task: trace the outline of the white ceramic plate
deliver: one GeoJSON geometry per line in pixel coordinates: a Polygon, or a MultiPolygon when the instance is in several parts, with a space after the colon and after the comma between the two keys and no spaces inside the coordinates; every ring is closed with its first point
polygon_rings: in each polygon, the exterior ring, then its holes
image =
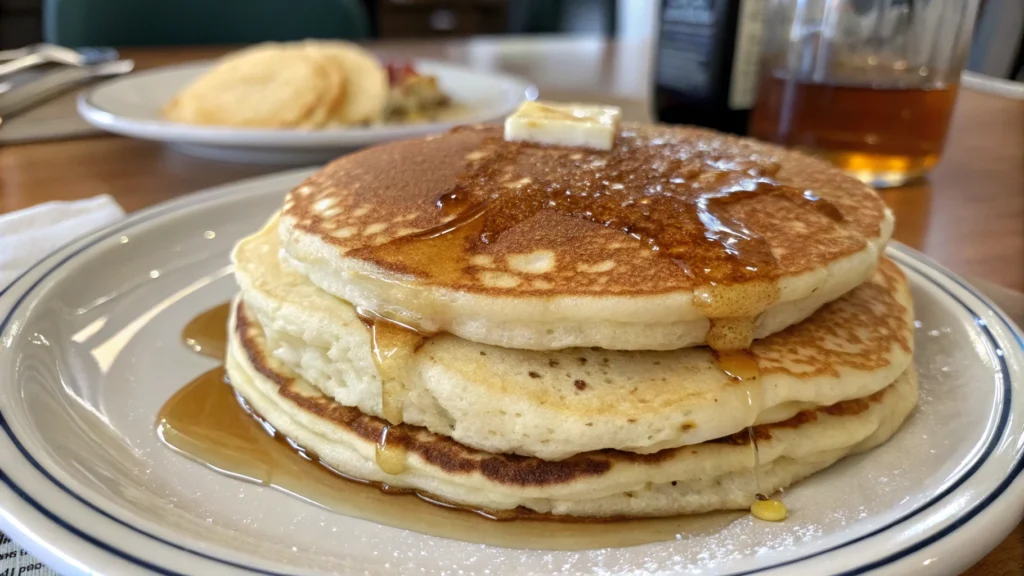
{"type": "Polygon", "coordinates": [[[536,98],[537,88],[522,80],[511,76],[474,70],[454,64],[418,59],[412,63],[420,73],[437,77],[440,86],[464,112],[442,122],[423,124],[399,124],[360,128],[313,130],[251,129],[197,126],[167,121],[161,117],[161,109],[185,86],[212,66],[212,62],[195,62],[138,72],[102,83],[79,95],[78,111],[87,122],[101,129],[126,136],[165,142],[189,154],[223,160],[258,163],[308,164],[330,160],[343,151],[388,141],[440,132],[458,124],[489,121],[501,118],[512,112],[525,98],[536,98]]]}
{"type": "Polygon", "coordinates": [[[786,491],[791,518],[773,525],[743,517],[716,533],[681,536],[677,541],[626,548],[563,552],[502,549],[421,535],[331,513],[289,496],[214,473],[160,445],[153,428],[155,412],[181,385],[215,365],[178,343],[183,325],[201,311],[226,300],[235,290],[228,262],[228,250],[238,238],[256,229],[307,171],[296,171],[219,188],[147,210],[63,249],[38,264],[0,297],[0,527],[48,564],[69,574],[160,574],[493,573],[668,573],[699,570],[702,574],[957,574],[988,552],[1019,522],[1024,504],[1024,482],[1019,477],[1024,446],[1024,358],[1021,335],[991,304],[963,281],[903,246],[889,250],[910,276],[919,320],[917,361],[921,384],[921,403],[902,430],[885,446],[845,461],[786,491]]]}

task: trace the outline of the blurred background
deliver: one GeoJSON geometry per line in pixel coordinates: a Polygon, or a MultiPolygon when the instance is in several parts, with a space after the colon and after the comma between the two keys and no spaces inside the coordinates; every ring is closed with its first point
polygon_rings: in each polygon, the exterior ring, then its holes
{"type": "MultiPolygon", "coordinates": [[[[0,0],[0,49],[18,47],[44,40],[69,45],[139,45],[236,44],[267,40],[286,40],[315,35],[364,39],[420,39],[482,35],[569,34],[635,38],[649,37],[657,33],[658,0],[0,0]]],[[[967,69],[1000,78],[1024,80],[1024,0],[988,0],[982,3],[967,69]]],[[[691,0],[696,5],[708,4],[708,0],[691,0]]]]}
{"type": "Polygon", "coordinates": [[[526,95],[556,102],[599,102],[621,107],[625,120],[694,124],[743,134],[821,155],[880,190],[900,222],[896,238],[968,274],[979,274],[1023,290],[1024,187],[1024,0],[0,0],[0,165],[0,214],[52,200],[75,200],[107,193],[128,212],[199,189],[279,170],[281,166],[319,163],[359,147],[410,134],[419,127],[397,123],[382,130],[302,132],[256,138],[245,130],[219,130],[212,138],[186,124],[165,121],[162,108],[217,58],[252,43],[321,37],[354,40],[389,70],[388,106],[406,87],[436,83],[460,112],[489,114],[526,95]],[[56,51],[26,70],[16,63],[52,46],[31,46],[42,41],[72,47],[112,47],[118,50],[56,51]],[[417,62],[433,65],[424,82],[389,71],[417,62]],[[102,107],[86,97],[103,89],[102,107]],[[61,157],[63,170],[52,170],[54,157],[61,157]]]}

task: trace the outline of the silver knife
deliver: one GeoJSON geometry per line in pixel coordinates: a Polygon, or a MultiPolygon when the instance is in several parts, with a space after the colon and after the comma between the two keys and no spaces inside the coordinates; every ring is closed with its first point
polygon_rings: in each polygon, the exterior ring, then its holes
{"type": "Polygon", "coordinates": [[[39,79],[12,89],[0,95],[0,121],[28,110],[64,92],[93,78],[120,75],[132,71],[135,63],[131,60],[119,60],[83,67],[62,67],[46,74],[39,79]]]}

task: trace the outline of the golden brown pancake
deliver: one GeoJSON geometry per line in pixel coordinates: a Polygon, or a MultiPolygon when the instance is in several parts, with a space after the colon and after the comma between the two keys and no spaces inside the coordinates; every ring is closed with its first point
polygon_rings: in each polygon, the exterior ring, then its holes
{"type": "Polygon", "coordinates": [[[802,322],[754,343],[748,357],[760,366],[759,378],[738,381],[725,372],[715,354],[705,347],[665,351],[616,351],[586,348],[540,351],[511,349],[476,343],[446,333],[392,347],[380,334],[385,325],[366,326],[351,305],[324,292],[301,275],[281,265],[274,220],[264,230],[240,242],[233,255],[235,274],[248,310],[260,322],[275,356],[289,369],[339,403],[392,421],[416,424],[468,446],[491,452],[514,453],[556,460],[582,452],[612,447],[645,454],[732,434],[752,424],[782,421],[805,407],[826,405],[871,394],[889,385],[913,360],[913,316],[907,279],[894,263],[885,259],[867,281],[802,322]]]}
{"type": "MultiPolygon", "coordinates": [[[[387,439],[402,464],[390,474],[378,467],[375,454],[386,422],[335,402],[282,366],[271,353],[259,324],[239,302],[233,313],[227,368],[233,386],[268,423],[335,469],[349,476],[429,492],[449,501],[486,509],[505,510],[522,506],[538,512],[584,516],[658,516],[748,507],[754,496],[753,454],[748,432],[697,444],[644,455],[614,450],[588,452],[560,461],[484,452],[460,444],[449,438],[412,425],[390,426],[387,439]]],[[[783,422],[753,427],[760,455],[761,490],[770,493],[827,466],[846,455],[871,448],[889,439],[912,409],[917,399],[916,379],[912,367],[889,386],[869,396],[801,412],[783,422]]]]}
{"type": "Polygon", "coordinates": [[[736,349],[798,321],[868,278],[891,231],[891,216],[875,192],[822,161],[770,145],[695,128],[627,125],[619,132],[612,152],[505,142],[500,127],[466,127],[438,137],[388,144],[338,159],[287,196],[280,227],[284,257],[323,289],[355,304],[429,331],[445,330],[473,341],[537,350],[589,345],[617,349],[671,349],[706,343],[720,349],[736,349]]]}

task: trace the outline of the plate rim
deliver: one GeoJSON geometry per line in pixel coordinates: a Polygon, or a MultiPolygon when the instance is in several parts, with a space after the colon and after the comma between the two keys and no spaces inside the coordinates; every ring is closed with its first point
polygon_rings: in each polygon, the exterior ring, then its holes
{"type": "Polygon", "coordinates": [[[415,137],[443,131],[462,124],[490,121],[510,113],[524,100],[536,98],[538,87],[522,77],[500,71],[484,70],[460,63],[435,59],[416,58],[411,60],[413,66],[440,67],[470,73],[505,84],[507,90],[516,94],[515,103],[502,105],[499,115],[497,106],[494,113],[478,114],[465,119],[421,124],[402,124],[380,127],[338,128],[319,130],[239,128],[216,126],[198,126],[164,120],[140,119],[123,116],[96,103],[94,97],[98,91],[129,81],[185,70],[201,70],[211,67],[215,59],[196,60],[151,68],[103,81],[79,93],[76,99],[76,111],[88,124],[105,131],[146,140],[212,146],[227,146],[239,148],[289,148],[308,149],[337,148],[381,142],[398,138],[415,137]]]}
{"type": "MultiPolygon", "coordinates": [[[[936,506],[951,495],[979,469],[1012,431],[1006,426],[1013,407],[1013,383],[1004,348],[982,315],[935,277],[951,283],[984,305],[983,314],[996,318],[1011,340],[1014,355],[1019,357],[1024,349],[1024,339],[1019,328],[995,304],[960,277],[914,249],[893,241],[889,250],[900,264],[909,268],[973,317],[977,326],[986,336],[990,348],[998,352],[998,373],[1005,393],[998,424],[976,461],[938,494],[893,520],[860,536],[799,557],[751,570],[729,573],[734,576],[766,572],[812,560],[891,530],[936,506]]],[[[0,291],[0,299],[17,288],[22,288],[15,302],[0,316],[0,339],[4,335],[9,318],[45,279],[86,250],[123,231],[157,218],[211,202],[226,200],[245,194],[253,186],[269,187],[280,181],[283,189],[296,184],[317,168],[303,168],[246,179],[207,189],[144,209],[113,225],[71,242],[51,253],[0,291]],[[40,274],[26,287],[20,286],[31,274],[40,274]]],[[[5,495],[0,490],[0,524],[10,534],[16,534],[30,544],[27,548],[53,564],[77,571],[88,562],[90,568],[105,566],[112,560],[132,562],[156,574],[180,574],[150,563],[79,529],[27,493],[0,469],[0,485],[33,509],[40,520],[54,524],[73,541],[91,546],[74,564],[68,564],[54,554],[59,546],[36,538],[29,526],[8,515],[5,495]]],[[[852,569],[836,573],[845,576],[886,567],[935,545],[988,511],[1016,484],[1023,486],[1020,476],[1024,468],[1024,455],[1018,451],[1010,467],[1001,476],[995,486],[950,524],[896,551],[869,557],[852,569]]],[[[92,511],[153,541],[155,546],[166,546],[232,568],[274,576],[284,573],[239,563],[186,547],[150,533],[99,508],[56,479],[20,444],[0,410],[0,438],[13,444],[18,455],[56,488],[75,499],[92,511]]],[[[1016,508],[1024,508],[1019,495],[1016,508]]],[[[0,444],[0,453],[10,451],[0,444]]]]}

